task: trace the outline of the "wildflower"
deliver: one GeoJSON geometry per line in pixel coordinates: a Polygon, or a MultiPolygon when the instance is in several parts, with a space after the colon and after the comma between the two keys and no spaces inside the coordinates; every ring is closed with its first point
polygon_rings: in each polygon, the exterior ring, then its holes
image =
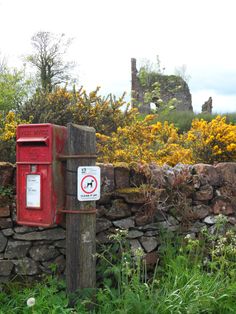
{"type": "Polygon", "coordinates": [[[29,307],[33,307],[34,306],[36,301],[34,297],[32,297],[28,299],[27,302],[27,306],[29,307]]]}
{"type": "Polygon", "coordinates": [[[188,233],[185,237],[185,239],[191,239],[191,235],[189,234],[188,233]]]}

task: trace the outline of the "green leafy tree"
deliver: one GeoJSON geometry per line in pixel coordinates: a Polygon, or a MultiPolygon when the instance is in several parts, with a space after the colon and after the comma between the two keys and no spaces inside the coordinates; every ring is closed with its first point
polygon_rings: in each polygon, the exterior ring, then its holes
{"type": "Polygon", "coordinates": [[[26,59],[32,66],[36,68],[38,78],[40,82],[40,88],[45,92],[51,92],[55,86],[59,85],[63,83],[67,83],[71,78],[70,72],[75,65],[71,62],[65,62],[64,57],[72,41],[71,39],[67,39],[64,34],[55,34],[48,32],[44,32],[40,31],[33,35],[31,41],[33,48],[33,53],[27,56],[26,59]]]}
{"type": "Polygon", "coordinates": [[[29,93],[31,84],[30,80],[26,79],[24,72],[16,69],[10,70],[5,64],[1,63],[0,70],[0,111],[5,113],[10,110],[14,110],[19,108],[27,98],[29,93]]]}

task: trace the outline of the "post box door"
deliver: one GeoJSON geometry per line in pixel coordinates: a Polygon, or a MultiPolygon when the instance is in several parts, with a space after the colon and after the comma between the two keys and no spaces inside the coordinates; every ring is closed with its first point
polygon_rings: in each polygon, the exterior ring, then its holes
{"type": "Polygon", "coordinates": [[[55,223],[56,218],[55,207],[53,204],[52,185],[51,187],[52,179],[52,166],[47,164],[31,165],[19,164],[17,171],[17,188],[18,192],[17,199],[18,206],[17,215],[17,220],[19,224],[29,225],[34,226],[49,226],[55,223]],[[34,171],[32,171],[32,167],[34,167],[34,171]]]}

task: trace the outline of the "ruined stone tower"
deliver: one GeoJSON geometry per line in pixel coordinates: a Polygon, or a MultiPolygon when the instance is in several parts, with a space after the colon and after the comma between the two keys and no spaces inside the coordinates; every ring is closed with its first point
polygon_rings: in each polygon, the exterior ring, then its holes
{"type": "MultiPolygon", "coordinates": [[[[191,94],[188,85],[185,80],[180,77],[181,76],[171,75],[157,74],[157,81],[154,83],[158,83],[160,90],[160,98],[163,102],[167,104],[171,100],[176,99],[175,104],[176,110],[181,111],[193,111],[191,94]]],[[[136,65],[136,59],[132,57],[131,62],[131,84],[132,106],[137,107],[140,113],[149,114],[151,111],[150,107],[150,103],[145,103],[144,98],[145,91],[141,85],[138,76],[138,71],[136,65]]]]}

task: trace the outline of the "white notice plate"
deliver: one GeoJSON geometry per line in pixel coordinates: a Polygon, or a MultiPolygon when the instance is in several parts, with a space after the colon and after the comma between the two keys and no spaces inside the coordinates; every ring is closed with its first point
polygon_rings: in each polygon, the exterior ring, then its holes
{"type": "Polygon", "coordinates": [[[82,167],[78,167],[77,188],[77,197],[79,201],[95,201],[100,199],[100,184],[101,186],[100,180],[101,182],[100,175],[100,168],[97,166],[80,166],[82,167]]]}
{"type": "Polygon", "coordinates": [[[41,190],[41,178],[40,174],[28,174],[26,177],[26,207],[33,208],[40,208],[41,206],[40,200],[41,190]]]}

